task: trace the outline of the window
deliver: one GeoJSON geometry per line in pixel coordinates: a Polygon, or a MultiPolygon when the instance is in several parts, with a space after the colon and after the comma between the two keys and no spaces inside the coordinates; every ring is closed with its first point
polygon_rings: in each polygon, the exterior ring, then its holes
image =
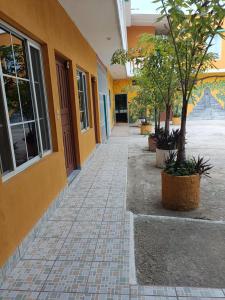
{"type": "Polygon", "coordinates": [[[45,90],[44,90],[40,48],[37,44],[10,29],[0,26],[0,170],[3,175],[14,173],[29,165],[48,152],[51,148],[49,129],[49,120],[47,111],[45,90]]]}
{"type": "Polygon", "coordinates": [[[80,122],[81,130],[86,130],[89,126],[88,104],[87,87],[86,73],[83,72],[79,70],[77,72],[78,96],[79,96],[80,118],[80,122]]]}

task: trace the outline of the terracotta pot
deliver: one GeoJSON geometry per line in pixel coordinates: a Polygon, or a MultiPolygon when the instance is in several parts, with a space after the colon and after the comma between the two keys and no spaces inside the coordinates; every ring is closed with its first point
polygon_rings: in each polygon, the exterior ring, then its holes
{"type": "Polygon", "coordinates": [[[200,175],[182,176],[174,176],[163,172],[161,173],[162,183],[162,203],[164,208],[173,210],[182,211],[188,211],[199,207],[200,199],[200,175]]]}
{"type": "Polygon", "coordinates": [[[155,137],[150,137],[149,135],[148,141],[149,147],[149,151],[154,152],[156,152],[157,142],[155,137]]]}
{"type": "Polygon", "coordinates": [[[141,135],[149,134],[151,132],[151,128],[152,128],[151,124],[146,125],[142,124],[141,123],[140,131],[141,135]]]}
{"type": "Polygon", "coordinates": [[[156,167],[161,168],[163,169],[165,166],[165,161],[168,157],[170,152],[174,152],[177,150],[165,150],[156,148],[156,167]]]}
{"type": "Polygon", "coordinates": [[[175,125],[181,125],[181,118],[179,117],[173,117],[172,120],[172,124],[175,125]]]}

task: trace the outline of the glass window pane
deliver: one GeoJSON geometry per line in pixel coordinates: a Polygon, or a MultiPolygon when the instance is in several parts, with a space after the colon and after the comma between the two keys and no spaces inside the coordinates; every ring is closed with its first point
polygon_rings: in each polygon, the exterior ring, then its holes
{"type": "Polygon", "coordinates": [[[81,130],[85,129],[85,113],[84,112],[80,112],[80,122],[81,130]]]}
{"type": "Polygon", "coordinates": [[[84,93],[82,92],[78,92],[79,94],[79,101],[80,111],[84,111],[85,109],[84,97],[84,93]]]}
{"type": "Polygon", "coordinates": [[[28,160],[27,157],[26,146],[25,141],[24,130],[23,125],[14,125],[16,126],[11,126],[12,137],[13,141],[14,152],[15,154],[16,166],[19,166],[24,163],[28,160]]]}
{"type": "Polygon", "coordinates": [[[12,41],[14,54],[16,67],[16,72],[18,77],[26,78],[28,77],[27,72],[26,60],[25,49],[24,41],[13,35],[12,36],[12,41]]]}
{"type": "Polygon", "coordinates": [[[3,174],[5,173],[13,170],[13,164],[11,151],[10,146],[8,131],[6,118],[5,115],[5,111],[4,106],[2,92],[0,88],[0,170],[2,173],[3,174]]]}
{"type": "Polygon", "coordinates": [[[88,102],[87,90],[86,79],[86,75],[83,76],[84,84],[83,82],[84,87],[85,99],[85,103],[86,119],[86,127],[90,126],[89,125],[89,122],[88,117],[89,119],[88,112],[88,104],[87,100],[88,102]]]}
{"type": "Polygon", "coordinates": [[[28,159],[31,159],[38,155],[38,149],[37,140],[36,127],[35,122],[30,122],[32,123],[28,123],[24,124],[25,133],[26,137],[27,150],[28,154],[28,159]]]}
{"type": "Polygon", "coordinates": [[[43,80],[42,76],[41,67],[40,55],[39,50],[32,47],[30,47],[33,73],[35,84],[35,89],[37,104],[39,116],[40,124],[41,136],[42,140],[43,150],[46,151],[50,149],[50,140],[48,124],[48,114],[47,112],[43,84],[43,80]]]}
{"type": "Polygon", "coordinates": [[[8,110],[9,115],[10,123],[17,123],[22,121],[20,105],[19,99],[17,86],[16,79],[11,78],[7,77],[4,77],[5,89],[6,96],[7,100],[8,110]]]}
{"type": "Polygon", "coordinates": [[[27,81],[22,80],[18,80],[18,84],[20,97],[21,107],[22,107],[23,121],[35,120],[34,119],[33,104],[32,102],[30,88],[30,83],[27,81]]]}
{"type": "Polygon", "coordinates": [[[0,55],[2,70],[4,74],[15,75],[15,69],[13,55],[12,47],[11,42],[11,37],[10,33],[7,32],[1,28],[0,29],[0,55]]]}

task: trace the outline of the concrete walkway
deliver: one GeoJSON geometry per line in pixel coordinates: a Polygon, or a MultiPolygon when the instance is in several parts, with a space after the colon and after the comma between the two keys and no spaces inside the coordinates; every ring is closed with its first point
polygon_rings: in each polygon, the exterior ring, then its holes
{"type": "Polygon", "coordinates": [[[132,219],[125,208],[127,174],[128,144],[133,141],[129,137],[129,130],[122,126],[123,136],[119,135],[120,128],[116,127],[108,144],[100,146],[92,159],[70,186],[59,207],[47,220],[36,234],[34,241],[30,244],[22,259],[0,287],[0,300],[19,299],[27,300],[42,299],[73,300],[77,299],[94,300],[121,300],[136,299],[143,300],[152,299],[165,300],[186,299],[219,298],[225,299],[222,289],[175,288],[169,287],[148,287],[136,285],[133,266],[132,219]]]}

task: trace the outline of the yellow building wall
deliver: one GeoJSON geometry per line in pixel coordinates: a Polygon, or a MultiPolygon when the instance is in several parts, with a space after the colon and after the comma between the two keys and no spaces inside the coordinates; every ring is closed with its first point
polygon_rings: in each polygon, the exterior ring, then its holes
{"type": "MultiPolygon", "coordinates": [[[[78,144],[76,146],[79,151],[79,164],[82,166],[85,161],[95,148],[95,138],[92,118],[90,129],[84,133],[80,131],[78,94],[77,90],[76,75],[76,69],[77,65],[81,67],[91,75],[97,77],[97,60],[95,52],[85,40],[79,31],[61,6],[58,1],[54,0],[41,1],[33,0],[0,0],[0,18],[15,28],[38,42],[43,46],[44,64],[44,69],[47,88],[48,99],[53,145],[53,153],[47,156],[20,173],[5,182],[0,179],[0,266],[2,266],[18,245],[42,215],[51,202],[65,185],[67,181],[64,158],[61,121],[58,117],[60,109],[55,62],[55,53],[61,54],[66,59],[70,61],[72,66],[71,75],[71,85],[73,104],[72,102],[74,121],[74,126],[77,131],[78,144]]],[[[90,98],[90,114],[92,117],[93,111],[93,103],[90,98]]],[[[91,96],[90,88],[91,81],[89,79],[89,91],[91,96]]]]}
{"type": "Polygon", "coordinates": [[[135,88],[136,87],[132,86],[132,79],[123,79],[119,80],[115,80],[113,81],[113,85],[114,95],[119,94],[127,94],[128,98],[128,102],[131,102],[134,97],[135,97],[137,93],[136,94],[135,88]]]}
{"type": "Polygon", "coordinates": [[[137,46],[137,42],[140,37],[143,33],[155,34],[155,27],[151,26],[129,26],[131,27],[127,27],[127,34],[128,44],[128,48],[135,48],[137,46]]]}

